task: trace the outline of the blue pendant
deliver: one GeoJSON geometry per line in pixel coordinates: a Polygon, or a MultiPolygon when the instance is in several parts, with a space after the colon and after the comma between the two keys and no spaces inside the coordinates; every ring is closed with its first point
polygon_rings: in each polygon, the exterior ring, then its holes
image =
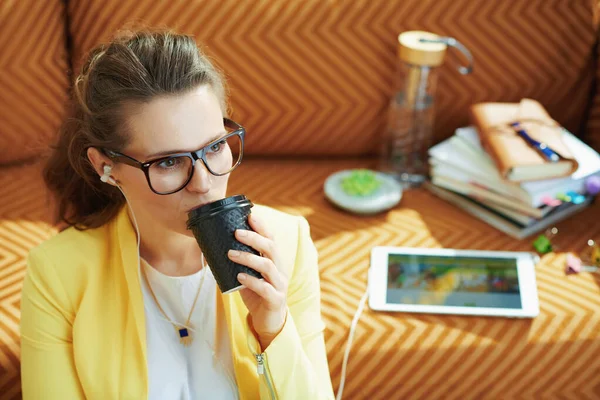
{"type": "Polygon", "coordinates": [[[175,326],[176,330],[178,333],[180,337],[180,343],[184,345],[185,346],[190,346],[192,342],[192,337],[190,333],[187,328],[179,326],[175,326]]]}

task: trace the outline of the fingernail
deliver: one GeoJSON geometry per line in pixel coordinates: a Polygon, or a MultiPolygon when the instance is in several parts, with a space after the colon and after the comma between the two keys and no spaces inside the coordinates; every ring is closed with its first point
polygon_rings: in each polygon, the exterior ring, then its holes
{"type": "Polygon", "coordinates": [[[230,250],[229,253],[231,257],[238,257],[240,254],[240,252],[236,250],[230,250]]]}
{"type": "Polygon", "coordinates": [[[249,233],[245,230],[241,229],[237,229],[237,232],[238,236],[242,237],[246,237],[248,234],[249,233]]]}
{"type": "Polygon", "coordinates": [[[238,280],[242,281],[246,280],[246,275],[242,273],[241,273],[237,275],[238,279],[238,280]]]}

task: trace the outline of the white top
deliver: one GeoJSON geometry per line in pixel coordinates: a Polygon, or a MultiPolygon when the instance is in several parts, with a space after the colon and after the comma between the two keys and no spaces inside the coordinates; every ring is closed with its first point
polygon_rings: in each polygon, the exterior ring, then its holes
{"type": "Polygon", "coordinates": [[[204,274],[204,281],[188,328],[193,340],[189,347],[180,343],[180,336],[171,323],[164,318],[148,289],[145,280],[141,277],[146,316],[147,348],[147,356],[149,380],[149,400],[180,399],[238,399],[238,394],[233,365],[230,342],[228,337],[216,341],[217,323],[221,332],[227,332],[226,322],[223,317],[217,322],[216,302],[217,286],[209,267],[206,267],[192,275],[181,277],[173,277],[162,274],[142,259],[141,266],[145,271],[153,291],[163,309],[170,319],[179,324],[185,324],[204,274]],[[214,347],[218,341],[219,349],[214,347]]]}

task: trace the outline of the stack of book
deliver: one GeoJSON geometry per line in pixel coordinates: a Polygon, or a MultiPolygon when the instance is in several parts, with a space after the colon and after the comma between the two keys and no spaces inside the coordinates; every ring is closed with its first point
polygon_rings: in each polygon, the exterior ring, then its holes
{"type": "MultiPolygon", "coordinates": [[[[536,169],[522,169],[520,173],[529,176],[526,181],[513,181],[509,175],[515,173],[516,168],[503,169],[495,151],[489,149],[487,142],[482,143],[481,124],[474,126],[459,128],[452,137],[432,147],[429,151],[429,157],[431,181],[426,183],[425,187],[439,197],[457,206],[511,236],[520,239],[541,231],[585,208],[591,203],[592,196],[586,195],[585,181],[592,176],[600,176],[600,157],[598,153],[563,128],[557,128],[561,136],[561,142],[566,148],[563,154],[570,153],[564,159],[561,154],[560,160],[572,160],[574,167],[562,172],[562,177],[551,177],[545,176],[541,179],[535,179],[536,169]]],[[[537,174],[548,174],[547,169],[537,168],[537,174]]],[[[509,150],[514,154],[520,150],[513,145],[509,150]]],[[[552,166],[557,169],[557,163],[553,161],[552,166]]]]}

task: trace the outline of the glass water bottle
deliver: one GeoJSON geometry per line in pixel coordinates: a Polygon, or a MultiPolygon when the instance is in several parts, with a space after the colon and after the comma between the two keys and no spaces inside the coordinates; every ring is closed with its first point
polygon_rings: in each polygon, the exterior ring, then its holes
{"type": "Polygon", "coordinates": [[[432,33],[420,31],[409,31],[399,35],[398,63],[394,93],[389,106],[387,123],[381,153],[380,170],[391,174],[406,187],[418,186],[426,180],[428,173],[428,157],[427,152],[432,143],[435,95],[438,71],[437,67],[443,63],[447,46],[457,47],[469,60],[469,67],[460,66],[459,71],[463,74],[469,74],[472,70],[472,58],[470,52],[461,44],[453,38],[439,36],[432,33]]]}

